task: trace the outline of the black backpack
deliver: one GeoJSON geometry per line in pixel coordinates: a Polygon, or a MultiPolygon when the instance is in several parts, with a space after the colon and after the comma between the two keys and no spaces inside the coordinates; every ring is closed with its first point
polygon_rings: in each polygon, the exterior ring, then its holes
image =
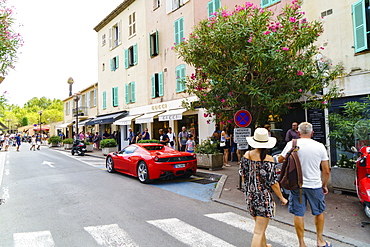
{"type": "MultiPolygon", "coordinates": [[[[298,155],[297,151],[298,153],[299,148],[297,145],[297,139],[293,139],[292,147],[287,154],[284,161],[281,169],[280,178],[280,185],[284,188],[288,190],[293,190],[300,189],[300,194],[302,194],[302,190],[303,178],[301,164],[298,155]]],[[[301,200],[301,195],[300,198],[300,203],[302,203],[301,200]]]]}

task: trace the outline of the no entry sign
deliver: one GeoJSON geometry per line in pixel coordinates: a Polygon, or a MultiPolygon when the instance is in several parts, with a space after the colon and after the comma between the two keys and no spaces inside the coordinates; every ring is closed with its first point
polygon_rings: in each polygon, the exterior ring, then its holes
{"type": "Polygon", "coordinates": [[[234,120],[235,124],[239,127],[244,128],[249,126],[252,120],[252,117],[249,111],[245,110],[240,110],[236,112],[234,116],[234,120]]]}

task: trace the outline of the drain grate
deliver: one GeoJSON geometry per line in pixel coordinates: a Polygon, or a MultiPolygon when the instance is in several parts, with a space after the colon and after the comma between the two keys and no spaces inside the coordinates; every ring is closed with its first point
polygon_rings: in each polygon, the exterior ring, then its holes
{"type": "Polygon", "coordinates": [[[202,179],[196,179],[189,182],[192,182],[202,184],[208,184],[218,182],[214,180],[202,179]]]}

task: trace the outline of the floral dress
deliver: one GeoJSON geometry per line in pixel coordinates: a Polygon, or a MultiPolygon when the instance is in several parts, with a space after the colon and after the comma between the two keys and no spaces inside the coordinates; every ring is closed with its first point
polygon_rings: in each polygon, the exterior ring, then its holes
{"type": "Polygon", "coordinates": [[[240,164],[241,164],[241,173],[244,177],[244,186],[246,197],[246,201],[248,209],[252,217],[260,216],[263,217],[272,218],[274,215],[275,204],[273,199],[271,185],[277,182],[277,176],[276,172],[275,163],[267,161],[255,161],[242,157],[240,164]]]}

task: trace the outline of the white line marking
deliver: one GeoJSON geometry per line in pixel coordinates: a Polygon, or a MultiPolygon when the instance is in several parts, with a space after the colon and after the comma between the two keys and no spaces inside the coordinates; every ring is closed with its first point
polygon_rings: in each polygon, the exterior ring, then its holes
{"type": "MultiPolygon", "coordinates": [[[[233,226],[246,231],[253,233],[254,229],[254,220],[247,218],[231,212],[226,213],[206,214],[205,216],[219,221],[233,226]]],[[[283,246],[297,246],[298,242],[295,231],[291,232],[278,228],[274,226],[268,226],[266,233],[266,239],[282,245],[283,246]]],[[[305,238],[305,242],[307,246],[316,246],[316,241],[309,238],[305,238]]]]}
{"type": "Polygon", "coordinates": [[[174,218],[159,220],[146,221],[149,223],[159,228],[165,232],[169,234],[178,240],[186,244],[191,246],[204,247],[209,247],[213,246],[218,247],[220,246],[225,247],[230,247],[234,246],[210,234],[188,224],[178,219],[174,218]]]}
{"type": "Polygon", "coordinates": [[[52,168],[54,168],[53,164],[52,166],[53,163],[48,161],[43,161],[42,165],[43,164],[45,164],[52,168]]]}
{"type": "Polygon", "coordinates": [[[5,156],[5,154],[4,153],[0,153],[0,186],[1,188],[3,174],[4,170],[5,156]]]}
{"type": "Polygon", "coordinates": [[[99,245],[107,247],[114,246],[121,246],[134,247],[138,246],[129,236],[127,233],[116,224],[111,224],[113,225],[104,225],[96,226],[84,227],[85,230],[90,233],[95,240],[99,245]]]}
{"type": "Polygon", "coordinates": [[[13,235],[14,243],[14,247],[53,247],[56,245],[55,244],[50,231],[41,231],[37,232],[19,233],[14,233],[13,235]]]}
{"type": "Polygon", "coordinates": [[[5,175],[9,175],[10,173],[9,169],[5,169],[5,175]]]}

